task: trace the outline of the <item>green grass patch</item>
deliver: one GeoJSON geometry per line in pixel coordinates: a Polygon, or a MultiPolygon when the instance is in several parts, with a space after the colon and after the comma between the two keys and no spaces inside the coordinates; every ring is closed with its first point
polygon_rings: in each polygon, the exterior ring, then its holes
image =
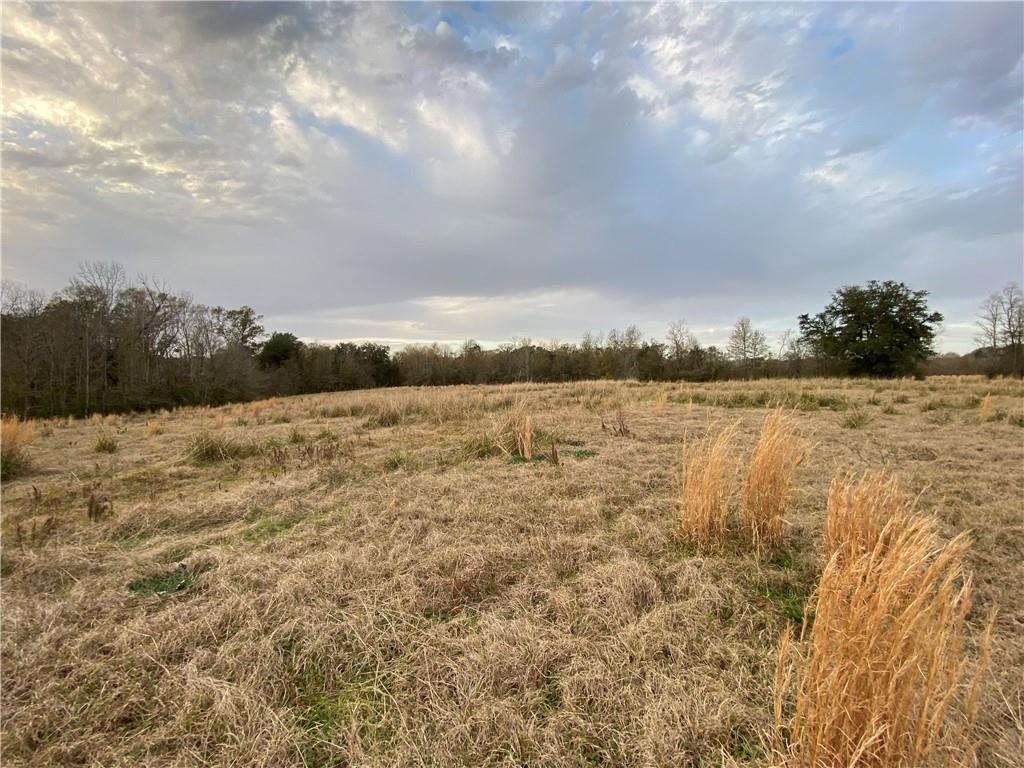
{"type": "Polygon", "coordinates": [[[400,469],[414,469],[417,467],[415,458],[412,454],[400,451],[396,451],[385,457],[383,464],[385,471],[396,471],[400,469]]]}
{"type": "Polygon", "coordinates": [[[186,590],[194,583],[194,576],[184,564],[178,564],[176,568],[166,573],[151,575],[134,580],[127,585],[129,591],[141,596],[161,596],[186,590]]]}
{"type": "Polygon", "coordinates": [[[394,741],[394,731],[388,717],[387,706],[388,693],[380,681],[365,676],[353,675],[331,690],[326,687],[318,673],[307,665],[303,670],[298,688],[300,703],[294,711],[298,725],[315,739],[309,751],[303,750],[306,763],[312,765],[335,765],[336,751],[332,745],[356,736],[362,743],[376,752],[394,741]]]}
{"type": "Polygon", "coordinates": [[[270,516],[259,519],[241,535],[243,539],[251,543],[260,543],[274,537],[295,526],[300,520],[299,518],[280,516],[270,516]]]}
{"type": "Polygon", "coordinates": [[[569,450],[563,452],[563,454],[578,459],[584,459],[593,457],[598,455],[596,450],[584,448],[581,449],[569,450]]]}
{"type": "Polygon", "coordinates": [[[754,586],[756,592],[759,597],[768,599],[782,615],[795,624],[802,623],[806,604],[810,594],[809,590],[800,584],[788,581],[771,581],[762,579],[756,582],[754,586]]]}

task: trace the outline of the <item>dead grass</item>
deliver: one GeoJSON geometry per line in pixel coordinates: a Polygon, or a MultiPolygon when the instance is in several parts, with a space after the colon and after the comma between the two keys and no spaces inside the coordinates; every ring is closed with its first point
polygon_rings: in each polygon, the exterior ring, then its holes
{"type": "Polygon", "coordinates": [[[982,422],[988,422],[993,420],[996,415],[995,409],[990,395],[986,394],[982,400],[979,407],[979,420],[982,422]]]}
{"type": "Polygon", "coordinates": [[[720,430],[715,436],[709,431],[703,438],[695,443],[684,445],[684,456],[681,495],[675,527],[678,538],[704,552],[710,552],[720,548],[724,544],[727,531],[728,505],[736,468],[735,460],[732,454],[732,444],[738,428],[735,424],[720,430]]]}
{"type": "MultiPolygon", "coordinates": [[[[828,488],[837,472],[896,471],[919,510],[936,515],[944,541],[971,528],[974,542],[963,565],[972,572],[973,625],[998,604],[989,677],[979,692],[976,735],[978,768],[1016,768],[1024,762],[1018,693],[1024,667],[1024,606],[1018,596],[1024,577],[1020,427],[1001,417],[981,425],[975,409],[988,392],[998,413],[1019,412],[1023,390],[1016,380],[969,378],[897,382],[838,379],[656,384],[608,381],[338,392],[235,405],[120,418],[114,457],[94,453],[98,428],[78,419],[29,445],[30,468],[2,486],[0,553],[0,761],[5,766],[96,765],[125,766],[502,766],[666,768],[680,766],[767,768],[775,761],[772,674],[780,634],[811,604],[821,570],[828,488]],[[757,448],[768,402],[786,404],[800,436],[814,435],[815,447],[796,471],[783,546],[766,559],[732,538],[708,553],[678,542],[680,446],[734,424],[731,457],[744,462],[757,448]],[[493,429],[521,401],[534,429],[532,460],[510,459],[494,445],[493,429]],[[188,450],[203,431],[243,446],[243,455],[215,446],[211,461],[194,461],[188,450]],[[842,429],[840,417],[857,406],[878,415],[861,430],[842,429]],[[957,404],[938,425],[917,406],[933,398],[957,404]],[[911,402],[887,417],[866,402],[875,395],[884,405],[903,392],[911,402]],[[613,433],[608,421],[620,405],[629,416],[629,439],[613,433]],[[390,427],[370,423],[391,402],[401,417],[390,427]],[[669,393],[664,414],[651,410],[662,390],[669,393]],[[147,418],[162,421],[163,433],[148,435],[147,418]],[[228,415],[228,427],[212,430],[217,414],[228,415]]],[[[979,634],[963,629],[964,649],[976,647],[979,634]]]]}
{"type": "Polygon", "coordinates": [[[659,416],[664,414],[667,408],[668,402],[668,392],[663,390],[658,393],[655,402],[654,409],[654,413],[659,416]]]}
{"type": "Polygon", "coordinates": [[[849,561],[862,554],[873,550],[881,538],[882,532],[892,520],[901,525],[912,514],[915,502],[900,491],[898,478],[879,472],[869,472],[859,476],[844,474],[835,477],[830,485],[826,505],[826,515],[823,545],[825,560],[837,556],[844,561],[849,561]]]}
{"type": "Polygon", "coordinates": [[[967,646],[967,619],[971,606],[971,584],[963,569],[968,543],[966,533],[941,546],[933,519],[923,516],[897,516],[887,521],[872,547],[848,559],[837,549],[823,572],[811,616],[805,618],[803,635],[807,648],[795,647],[788,629],[782,640],[776,677],[776,721],[780,738],[777,745],[785,765],[812,768],[845,768],[853,765],[882,768],[976,764],[971,734],[976,714],[980,678],[988,651],[991,622],[981,642],[981,661],[972,665],[967,646]],[[789,703],[791,660],[795,667],[791,714],[789,703]]]}
{"type": "Polygon", "coordinates": [[[509,457],[529,460],[533,460],[536,434],[532,417],[527,404],[524,400],[519,400],[514,403],[504,412],[496,423],[491,438],[494,446],[503,454],[509,457]]]}
{"type": "Polygon", "coordinates": [[[239,459],[254,455],[258,451],[256,446],[219,433],[201,432],[190,436],[186,449],[186,455],[194,463],[198,465],[217,463],[232,459],[239,459]]]}
{"type": "Polygon", "coordinates": [[[776,548],[782,543],[786,522],[784,516],[792,492],[794,475],[806,452],[798,435],[795,419],[780,408],[769,412],[764,418],[759,439],[752,455],[747,473],[741,517],[741,523],[756,552],[761,554],[776,548]]]}
{"type": "Polygon", "coordinates": [[[27,454],[26,447],[36,440],[37,434],[34,421],[22,421],[16,416],[4,417],[0,429],[0,479],[8,480],[26,472],[29,467],[29,460],[27,454]]]}

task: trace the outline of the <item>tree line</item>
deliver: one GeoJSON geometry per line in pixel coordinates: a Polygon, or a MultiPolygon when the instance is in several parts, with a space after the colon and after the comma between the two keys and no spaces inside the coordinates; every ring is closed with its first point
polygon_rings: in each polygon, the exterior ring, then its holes
{"type": "MultiPolygon", "coordinates": [[[[51,296],[5,281],[0,316],[0,405],[4,412],[36,417],[154,409],[192,404],[216,405],[273,396],[403,385],[441,385],[471,383],[552,382],[602,378],[621,379],[707,381],[737,378],[819,375],[910,375],[940,362],[950,368],[950,358],[935,359],[932,344],[941,316],[927,308],[927,293],[890,281],[838,289],[824,312],[799,317],[799,331],[786,332],[775,346],[746,317],[738,319],[724,348],[703,345],[681,321],[670,325],[665,339],[646,338],[635,326],[601,335],[587,333],[580,342],[537,344],[524,339],[486,350],[470,339],[456,349],[437,344],[410,345],[394,352],[378,343],[307,344],[288,332],[267,333],[260,315],[250,307],[209,307],[148,277],[129,280],[123,267],[113,263],[84,263],[65,288],[51,296]]],[[[1022,335],[1020,288],[1013,284],[987,301],[978,323],[988,343],[972,357],[957,358],[967,370],[945,372],[1021,373],[1022,335]]]]}

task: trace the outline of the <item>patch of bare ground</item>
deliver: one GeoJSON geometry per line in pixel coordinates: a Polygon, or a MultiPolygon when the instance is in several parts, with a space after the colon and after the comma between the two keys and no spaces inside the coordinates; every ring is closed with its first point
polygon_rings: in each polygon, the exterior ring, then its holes
{"type": "Polygon", "coordinates": [[[975,654],[988,611],[997,607],[989,670],[980,689],[973,739],[981,766],[1014,766],[1023,763],[1021,682],[1024,671],[1024,472],[1024,409],[1020,382],[953,377],[913,381],[800,380],[658,385],[606,382],[350,392],[90,421],[39,423],[16,476],[2,485],[2,760],[4,765],[765,766],[773,764],[773,679],[780,636],[799,627],[822,576],[827,496],[834,476],[886,470],[934,520],[942,541],[970,531],[963,567],[974,583],[962,641],[975,654]],[[724,527],[714,547],[699,547],[678,536],[684,444],[734,423],[724,527]],[[780,490],[757,497],[770,524],[750,543],[747,475],[769,408],[780,407],[808,450],[800,462],[771,475],[762,445],[762,488],[780,490]],[[117,439],[116,453],[95,452],[101,433],[117,439]]]}

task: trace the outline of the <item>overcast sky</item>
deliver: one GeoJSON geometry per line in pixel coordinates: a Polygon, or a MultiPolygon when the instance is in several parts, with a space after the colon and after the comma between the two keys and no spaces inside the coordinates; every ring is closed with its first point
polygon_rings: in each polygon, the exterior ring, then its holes
{"type": "Polygon", "coordinates": [[[48,292],[62,287],[81,261],[114,260],[212,304],[255,306],[269,328],[321,340],[353,338],[390,341],[561,339],[635,323],[647,334],[662,336],[669,321],[684,318],[705,342],[720,343],[741,313],[772,334],[795,326],[798,313],[819,311],[837,286],[890,277],[931,292],[933,307],[946,314],[942,350],[970,349],[977,302],[1021,274],[1024,221],[1022,194],[1022,4],[811,5],[483,4],[398,5],[240,4],[22,5],[3,3],[3,274],[48,292]]]}

